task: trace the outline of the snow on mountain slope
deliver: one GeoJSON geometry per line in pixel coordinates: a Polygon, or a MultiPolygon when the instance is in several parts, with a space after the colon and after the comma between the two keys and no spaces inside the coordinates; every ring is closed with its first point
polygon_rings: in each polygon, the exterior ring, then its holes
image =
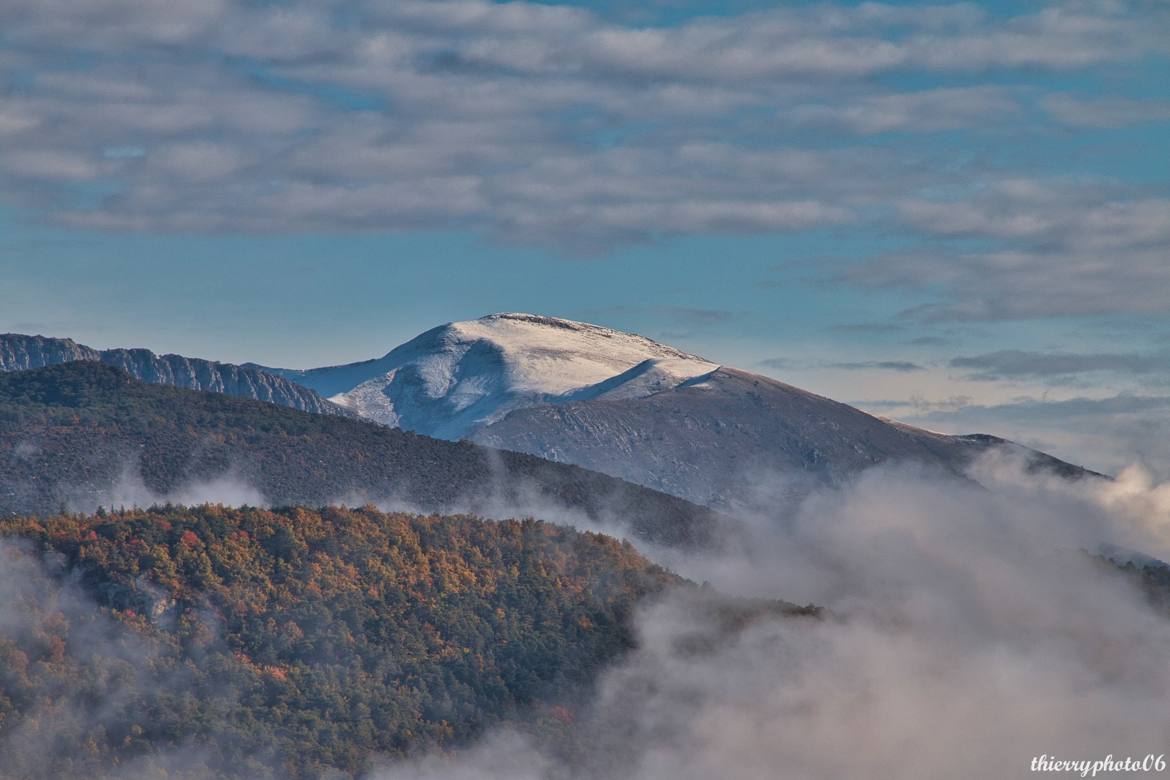
{"type": "MultiPolygon", "coordinates": [[[[1007,444],[993,437],[943,435],[875,417],[859,410],[769,378],[721,366],[641,336],[575,321],[511,312],[449,324],[427,331],[377,360],[306,371],[263,369],[304,385],[368,419],[439,438],[460,439],[582,466],[717,508],[733,510],[773,502],[777,491],[793,495],[811,486],[838,483],[875,464],[910,461],[952,474],[961,473],[980,452],[1007,444]]],[[[1071,476],[1083,473],[1074,466],[1040,458],[1036,462],[1071,476]]]]}
{"type": "Polygon", "coordinates": [[[515,410],[534,406],[607,398],[635,398],[668,389],[717,369],[716,364],[638,335],[575,321],[521,313],[503,313],[468,321],[451,323],[429,330],[376,360],[304,371],[264,368],[314,390],[370,420],[441,438],[459,439],[515,410]]]}

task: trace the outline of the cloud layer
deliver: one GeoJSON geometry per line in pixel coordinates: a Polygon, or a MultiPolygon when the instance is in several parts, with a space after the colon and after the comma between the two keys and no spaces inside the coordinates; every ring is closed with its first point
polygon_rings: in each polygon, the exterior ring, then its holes
{"type": "Polygon", "coordinates": [[[950,367],[966,372],[969,378],[982,381],[992,381],[1006,379],[1060,379],[1101,372],[1141,376],[1170,375],[1170,353],[1087,353],[1037,352],[1021,350],[1000,350],[995,352],[952,358],[949,363],[950,367]]]}
{"type": "MultiPolygon", "coordinates": [[[[1136,551],[1170,559],[1170,486],[1134,467],[1116,479],[1073,482],[1027,473],[1010,453],[991,453],[973,467],[974,482],[896,466],[872,469],[844,488],[818,491],[798,503],[773,501],[717,551],[650,550],[654,559],[737,598],[781,598],[828,608],[822,619],[785,617],[744,608],[706,589],[681,591],[642,609],[636,617],[638,649],[604,674],[591,696],[564,703],[559,717],[567,729],[494,733],[464,752],[386,765],[373,774],[379,780],[663,780],[667,778],[749,780],[783,769],[787,778],[884,776],[980,778],[1021,776],[1036,755],[1076,759],[1157,754],[1169,734],[1162,715],[1170,687],[1170,616],[1147,603],[1133,582],[1091,555],[1106,544],[1121,561],[1136,551]]],[[[61,599],[35,567],[0,545],[11,569],[0,576],[0,595],[61,599]]],[[[241,486],[225,481],[199,488],[201,497],[240,500],[241,486]]],[[[26,631],[27,616],[0,605],[0,628],[26,631]]],[[[785,495],[783,474],[759,483],[761,495],[785,495]]],[[[100,719],[69,701],[62,702],[70,717],[100,719]]],[[[34,742],[22,733],[11,744],[25,756],[34,742]]],[[[173,756],[152,756],[150,762],[169,763],[173,756]]]]}
{"type": "Polygon", "coordinates": [[[1138,461],[1162,478],[1170,478],[1170,421],[1170,396],[1163,394],[1115,394],[1099,398],[1081,396],[1058,400],[1027,396],[1001,403],[978,403],[968,396],[935,403],[921,402],[916,412],[900,415],[902,419],[914,424],[950,433],[989,431],[1082,465],[1115,474],[1128,464],[1138,461]]]}
{"type": "Polygon", "coordinates": [[[702,598],[677,598],[642,611],[639,650],[604,677],[595,700],[572,726],[576,748],[564,751],[507,733],[487,740],[465,756],[388,767],[381,777],[405,780],[457,777],[653,780],[719,777],[742,780],[776,774],[799,779],[878,776],[979,778],[1024,776],[1037,755],[1071,759],[1156,755],[1168,732],[1158,713],[1170,688],[1166,652],[1170,621],[1149,607],[1129,582],[1085,553],[1106,541],[1161,552],[1170,540],[1170,494],[1137,471],[1112,484],[1039,482],[1006,459],[991,457],[976,472],[993,490],[894,469],[875,470],[844,491],[815,495],[796,511],[762,519],[744,553],[674,562],[681,570],[743,595],[777,595],[829,605],[830,619],[761,619],[729,633],[702,598]]]}
{"type": "MultiPolygon", "coordinates": [[[[998,18],[974,5],[818,5],[636,24],[583,8],[476,0],[352,4],[307,0],[271,5],[215,0],[174,9],[158,0],[14,1],[0,9],[0,67],[6,92],[0,104],[0,198],[64,224],[107,229],[258,232],[461,228],[572,251],[590,251],[666,235],[891,228],[948,239],[978,235],[1010,243],[993,251],[949,255],[949,263],[890,256],[849,277],[870,284],[940,284],[956,296],[927,316],[973,318],[1117,309],[1119,298],[1089,293],[1105,285],[1117,295],[1164,281],[1158,263],[1167,242],[1165,199],[1095,184],[1069,199],[1061,182],[1022,183],[986,164],[959,170],[943,162],[951,148],[920,149],[916,135],[968,130],[992,134],[1002,122],[1100,126],[1164,119],[1164,106],[1131,97],[1107,106],[1067,91],[1045,97],[1045,120],[1024,118],[1037,90],[1020,75],[1115,67],[1170,53],[1166,9],[1144,2],[1061,2],[998,18]],[[1034,279],[1050,280],[1057,266],[1064,281],[1046,305],[1035,297],[1034,279]],[[878,147],[858,141],[890,132],[905,139],[878,147]],[[900,78],[927,86],[894,87],[900,78]]],[[[1166,305],[1148,292],[1130,305],[1160,312],[1166,305]]]]}

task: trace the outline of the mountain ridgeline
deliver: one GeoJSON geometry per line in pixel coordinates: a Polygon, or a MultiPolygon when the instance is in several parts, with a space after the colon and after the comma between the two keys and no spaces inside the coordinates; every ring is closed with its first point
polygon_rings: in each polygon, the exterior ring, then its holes
{"type": "Polygon", "coordinates": [[[609,476],[523,454],[500,452],[465,442],[443,441],[344,417],[311,414],[266,403],[139,382],[118,368],[84,361],[0,375],[0,514],[45,514],[65,509],[90,510],[98,506],[215,500],[283,505],[359,504],[370,501],[427,512],[473,512],[497,517],[529,515],[569,521],[581,526],[617,526],[649,540],[676,545],[708,544],[718,526],[728,521],[709,509],[609,476]],[[237,485],[243,496],[224,498],[222,494],[237,485]]]}
{"type": "Polygon", "coordinates": [[[317,390],[368,419],[442,438],[464,438],[497,448],[579,465],[723,510],[762,509],[818,486],[838,484],[877,464],[910,462],[952,475],[963,473],[974,458],[994,447],[1016,448],[1033,467],[1053,470],[1066,476],[1085,475],[1085,470],[990,435],[949,436],[890,421],[767,377],[721,365],[644,337],[586,323],[522,313],[508,313],[448,324],[426,332],[377,360],[306,371],[267,370],[317,390]]]}
{"type": "Polygon", "coordinates": [[[120,368],[143,382],[218,393],[264,401],[318,414],[348,414],[345,410],[327,401],[314,391],[276,375],[255,368],[169,354],[159,356],[147,349],[119,349],[97,350],[67,339],[0,333],[0,371],[19,371],[76,361],[94,361],[120,368]]]}
{"type": "Polygon", "coordinates": [[[767,377],[728,367],[636,334],[571,320],[521,313],[505,313],[434,327],[374,360],[307,370],[211,363],[139,350],[94,351],[68,340],[15,336],[0,337],[0,368],[20,369],[69,360],[96,360],[122,368],[143,381],[221,392],[315,412],[358,417],[390,427],[450,441],[463,440],[588,468],[722,511],[762,510],[821,486],[839,485],[876,464],[910,462],[949,475],[963,474],[974,459],[993,448],[1015,449],[1031,466],[1074,478],[1091,472],[988,434],[946,435],[887,420],[767,377]]]}

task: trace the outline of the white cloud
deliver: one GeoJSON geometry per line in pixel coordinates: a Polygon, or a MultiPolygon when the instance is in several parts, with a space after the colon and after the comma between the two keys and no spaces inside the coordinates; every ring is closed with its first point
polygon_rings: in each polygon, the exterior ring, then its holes
{"type": "Polygon", "coordinates": [[[0,10],[0,20],[11,39],[58,45],[80,45],[86,48],[131,46],[138,44],[184,44],[211,32],[217,24],[222,23],[232,6],[232,0],[197,0],[177,5],[167,0],[88,0],[81,4],[69,0],[9,0],[0,10]]]}
{"type": "Polygon", "coordinates": [[[1044,109],[1059,121],[1070,126],[1093,127],[1117,127],[1145,122],[1161,122],[1170,121],[1170,101],[1160,100],[1139,100],[1111,97],[1086,99],[1064,94],[1059,94],[1046,97],[1042,103],[1044,109]]]}
{"type": "Polygon", "coordinates": [[[39,123],[39,118],[17,104],[4,106],[0,104],[0,136],[21,133],[35,128],[39,123]]]}
{"type": "Polygon", "coordinates": [[[870,134],[899,130],[926,132],[953,129],[985,123],[1012,113],[1019,107],[1007,91],[997,87],[962,87],[958,88],[942,88],[909,93],[882,95],[863,95],[853,100],[846,99],[834,104],[805,104],[781,113],[781,119],[800,124],[842,126],[857,133],[870,134]]]}
{"type": "Polygon", "coordinates": [[[1170,396],[1130,394],[1101,397],[1077,397],[1055,400],[1038,397],[1027,397],[1003,403],[976,403],[970,398],[958,399],[958,403],[936,406],[908,403],[904,409],[890,410],[903,421],[948,433],[986,432],[1004,437],[1055,455],[1060,458],[1108,473],[1116,473],[1137,459],[1164,480],[1170,477],[1170,396]]]}
{"type": "Polygon", "coordinates": [[[1005,180],[997,183],[960,201],[906,199],[897,204],[902,217],[912,226],[922,231],[942,236],[965,236],[999,238],[1019,238],[1059,243],[1071,249],[1112,249],[1159,244],[1170,240],[1170,199],[1156,198],[1109,200],[1108,195],[1070,182],[1064,186],[1034,181],[1005,180]]]}
{"type": "Polygon", "coordinates": [[[0,169],[12,176],[27,179],[55,182],[79,182],[95,178],[99,172],[99,167],[95,161],[80,153],[66,150],[43,149],[11,150],[0,155],[0,169]]]}
{"type": "Polygon", "coordinates": [[[956,357],[949,362],[949,366],[968,373],[969,378],[982,381],[1028,378],[1065,379],[1081,374],[1104,372],[1141,376],[1157,375],[1170,376],[1170,352],[1150,353],[1131,352],[1119,353],[1086,353],[1046,352],[1019,350],[999,350],[991,353],[956,357]]]}
{"type": "MultiPolygon", "coordinates": [[[[13,51],[2,56],[22,73],[22,85],[0,108],[0,129],[10,150],[56,156],[40,178],[17,159],[21,185],[0,190],[0,198],[69,223],[145,229],[248,230],[473,228],[512,240],[581,249],[658,236],[718,231],[796,231],[839,225],[889,225],[883,209],[893,202],[912,229],[947,236],[979,233],[1026,240],[1059,232],[1068,221],[1051,211],[1002,216],[977,197],[941,207],[930,194],[970,180],[972,173],[937,165],[911,142],[886,148],[845,146],[820,139],[824,127],[862,135],[889,132],[921,134],[961,128],[995,132],[998,123],[1023,120],[1017,101],[1037,90],[986,83],[988,73],[1124,64],[1168,52],[1166,15],[1138,4],[1061,3],[998,18],[973,6],[815,5],[692,18],[676,25],[633,25],[578,7],[480,1],[339,4],[301,0],[268,7],[235,0],[203,0],[176,10],[160,0],[98,0],[88,3],[14,1],[0,8],[0,24],[13,51]],[[95,200],[89,192],[79,213],[69,183],[92,176],[101,148],[142,148],[142,160],[112,160],[101,169],[118,196],[95,200]],[[873,78],[896,71],[913,75],[927,84],[913,92],[889,92],[873,78]],[[85,53],[86,70],[69,66],[76,50],[85,53]]],[[[1101,235],[1133,234],[1157,216],[1126,196],[1117,211],[1091,212],[1101,235]]]]}
{"type": "Polygon", "coordinates": [[[1170,310],[1170,298],[1162,293],[1170,284],[1170,265],[1165,261],[1170,247],[1170,198],[1132,196],[1114,184],[1006,179],[966,188],[959,197],[900,199],[896,204],[900,217],[914,230],[952,242],[973,239],[989,242],[984,249],[968,249],[959,244],[941,244],[929,249],[890,253],[848,270],[845,277],[861,284],[941,289],[943,300],[906,312],[924,320],[984,320],[1128,313],[1161,313],[1170,310]]]}
{"type": "Polygon", "coordinates": [[[149,155],[149,164],[158,167],[162,176],[190,180],[211,180],[223,178],[233,173],[245,164],[245,158],[240,151],[224,145],[205,142],[192,142],[176,144],[158,149],[149,155]]]}

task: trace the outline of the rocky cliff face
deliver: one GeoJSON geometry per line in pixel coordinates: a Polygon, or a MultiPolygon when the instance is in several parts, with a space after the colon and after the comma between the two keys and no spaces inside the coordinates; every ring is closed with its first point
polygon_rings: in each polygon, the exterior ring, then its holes
{"type": "Polygon", "coordinates": [[[313,391],[278,376],[254,368],[169,354],[160,356],[146,349],[122,349],[96,350],[68,339],[12,334],[0,335],[0,371],[19,371],[77,361],[96,361],[120,368],[136,378],[149,383],[212,392],[264,401],[309,412],[328,414],[350,414],[313,391]]]}
{"type": "Polygon", "coordinates": [[[0,335],[0,371],[15,371],[33,369],[68,362],[83,360],[101,360],[101,352],[79,344],[70,339],[64,339],[14,334],[0,335]]]}

